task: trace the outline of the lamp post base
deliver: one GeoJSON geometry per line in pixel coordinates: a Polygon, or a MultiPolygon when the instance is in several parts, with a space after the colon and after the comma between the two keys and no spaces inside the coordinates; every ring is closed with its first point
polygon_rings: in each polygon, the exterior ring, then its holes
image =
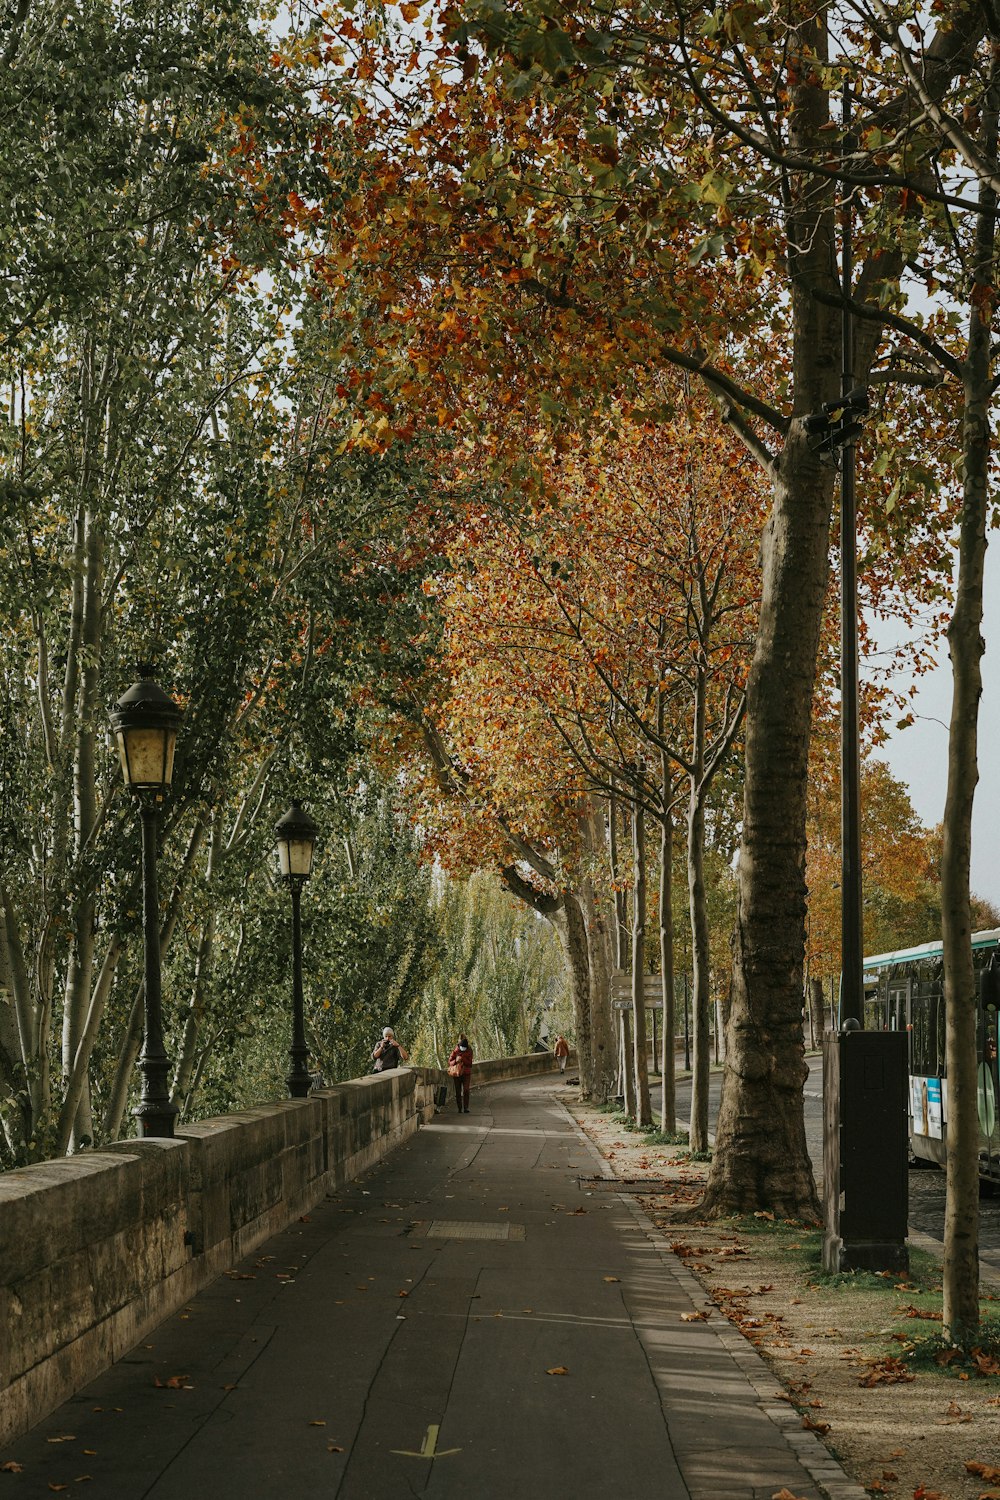
{"type": "Polygon", "coordinates": [[[162,1105],[147,1101],[141,1103],[132,1113],[138,1119],[140,1138],[175,1138],[175,1124],[179,1111],[178,1106],[167,1100],[162,1105]]]}
{"type": "Polygon", "coordinates": [[[312,1083],[312,1079],[307,1066],[308,1058],[308,1049],[303,1048],[301,1054],[297,1055],[297,1049],[292,1048],[291,1053],[291,1069],[285,1080],[290,1098],[305,1098],[309,1093],[312,1083]]]}

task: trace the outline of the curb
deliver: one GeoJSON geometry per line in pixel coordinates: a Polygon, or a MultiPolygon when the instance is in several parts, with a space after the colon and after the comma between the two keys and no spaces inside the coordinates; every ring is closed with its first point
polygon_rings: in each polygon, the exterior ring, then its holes
{"type": "MultiPolygon", "coordinates": [[[[716,1337],[755,1392],[759,1408],[774,1424],[798,1461],[828,1500],[869,1500],[868,1491],[850,1478],[819,1435],[801,1427],[801,1416],[784,1400],[785,1390],[760,1353],[731,1322],[724,1320],[712,1325],[716,1337]]],[[[695,1304],[704,1302],[708,1296],[707,1290],[692,1270],[682,1264],[669,1248],[669,1243],[630,1194],[622,1193],[617,1196],[658,1253],[664,1266],[695,1304]]],[[[616,1174],[583,1128],[575,1119],[561,1096],[552,1095],[563,1108],[576,1132],[599,1167],[601,1177],[615,1180],[616,1174]]]]}

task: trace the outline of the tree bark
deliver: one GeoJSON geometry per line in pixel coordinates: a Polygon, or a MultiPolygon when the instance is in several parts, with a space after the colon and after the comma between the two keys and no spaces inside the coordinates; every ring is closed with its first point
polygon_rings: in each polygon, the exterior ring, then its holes
{"type": "Polygon", "coordinates": [[[622,1065],[622,1091],[624,1098],[624,1111],[629,1119],[636,1120],[636,1105],[635,1074],[633,1056],[632,1031],[629,1010],[622,1009],[619,1013],[620,1020],[621,1053],[622,1065]]]}
{"type": "Polygon", "coordinates": [[[645,1014],[644,973],[646,898],[645,832],[643,807],[637,797],[632,807],[633,847],[632,994],[633,1047],[636,1105],[635,1119],[638,1125],[647,1129],[653,1124],[649,1090],[648,1049],[645,1014]]]}
{"type": "Polygon", "coordinates": [[[704,827],[705,697],[707,685],[704,672],[699,670],[695,689],[687,825],[687,869],[690,923],[692,936],[692,1083],[689,1129],[691,1151],[706,1152],[709,1146],[708,1113],[711,1058],[710,1051],[710,940],[704,876],[704,827]]]}
{"type": "Polygon", "coordinates": [[[582,1098],[590,1098],[592,1093],[591,1060],[592,1049],[590,965],[586,924],[580,902],[574,893],[567,891],[563,895],[560,911],[553,918],[564,947],[571,984],[582,1098]]]}
{"type": "Polygon", "coordinates": [[[673,821],[669,803],[669,767],[666,756],[661,755],[664,810],[661,819],[659,886],[659,926],[663,1019],[661,1034],[661,1129],[666,1133],[676,1133],[676,1020],[673,937],[672,898],[673,821]]]}
{"type": "MultiPolygon", "coordinates": [[[[835,229],[830,184],[803,173],[790,179],[787,233],[791,279],[793,422],[773,468],[774,503],[762,541],[763,576],[759,632],[747,688],[744,818],[738,870],[738,905],[730,1044],[714,1154],[702,1211],[714,1215],[770,1210],[784,1217],[819,1219],[820,1207],[805,1139],[801,1093],[806,1076],[802,1015],[805,919],[806,785],[811,714],[821,619],[826,596],[834,474],[811,448],[802,420],[840,393],[841,320],[835,269],[835,229]],[[830,303],[812,295],[822,289],[830,303]]],[[[829,96],[815,81],[814,58],[827,56],[823,14],[815,12],[790,32],[791,111],[790,144],[801,157],[819,153],[829,117],[829,96]]]]}
{"type": "MultiPolygon", "coordinates": [[[[963,450],[964,472],[956,601],[948,632],[953,684],[941,869],[942,914],[946,1017],[946,1063],[948,1083],[947,1180],[942,1286],[944,1332],[956,1343],[968,1343],[979,1327],[978,1111],[976,1049],[977,998],[971,943],[970,878],[973,804],[978,777],[977,750],[979,705],[982,689],[981,660],[985,648],[981,634],[987,510],[990,493],[991,320],[996,297],[994,288],[997,215],[996,193],[984,182],[980,187],[968,339],[964,372],[963,450]]],[[[998,108],[1000,104],[1000,48],[994,42],[990,85],[981,115],[981,150],[995,166],[997,158],[998,108]]]]}
{"type": "Polygon", "coordinates": [[[812,1044],[814,1048],[822,1049],[825,1026],[825,1007],[822,980],[817,978],[812,978],[809,983],[810,1013],[810,1024],[812,1036],[812,1044]]]}

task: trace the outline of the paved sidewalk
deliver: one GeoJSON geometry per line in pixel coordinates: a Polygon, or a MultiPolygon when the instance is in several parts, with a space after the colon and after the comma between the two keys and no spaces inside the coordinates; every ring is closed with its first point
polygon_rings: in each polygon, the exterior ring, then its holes
{"type": "Polygon", "coordinates": [[[813,1433],[803,1430],[757,1353],[717,1312],[708,1322],[689,1317],[708,1305],[701,1288],[628,1196],[579,1183],[608,1169],[560,1103],[558,1082],[545,1078],[475,1090],[469,1116],[446,1112],[366,1177],[318,1207],[168,1320],[141,1346],[0,1457],[24,1469],[0,1474],[0,1500],[62,1494],[68,1500],[302,1500],[372,1500],[409,1495],[476,1500],[542,1496],[547,1500],[604,1500],[621,1495],[660,1500],[768,1500],[783,1491],[802,1500],[865,1500],[813,1433]]]}

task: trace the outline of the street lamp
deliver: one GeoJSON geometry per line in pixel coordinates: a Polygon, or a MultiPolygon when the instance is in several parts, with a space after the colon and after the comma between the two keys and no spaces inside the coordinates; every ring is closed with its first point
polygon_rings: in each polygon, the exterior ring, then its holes
{"type": "Polygon", "coordinates": [[[295,801],[278,821],[274,829],[279,861],[279,874],[289,885],[292,907],[293,985],[293,1013],[292,1040],[290,1048],[291,1070],[286,1079],[290,1098],[305,1098],[308,1094],[311,1080],[307,1064],[309,1050],[305,1042],[301,951],[300,897],[302,887],[311,874],[314,851],[318,830],[312,819],[295,801]]]}
{"type": "Polygon", "coordinates": [[[140,1103],[135,1111],[142,1137],[173,1137],[177,1106],[171,1101],[167,1085],[169,1066],[163,1043],[162,1009],[156,856],[158,807],[171,785],[177,732],[183,716],[180,708],[152,679],[152,667],[140,663],[140,677],[117,702],[110,716],[126,787],[138,797],[141,824],[144,952],[144,1040],[139,1062],[142,1079],[140,1103]]]}

